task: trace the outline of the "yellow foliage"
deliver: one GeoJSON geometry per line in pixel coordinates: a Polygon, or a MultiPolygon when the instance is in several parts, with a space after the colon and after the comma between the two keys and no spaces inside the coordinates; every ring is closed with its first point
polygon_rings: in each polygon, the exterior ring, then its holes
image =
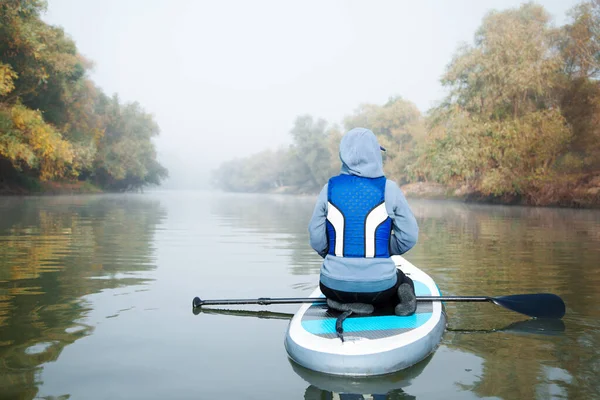
{"type": "Polygon", "coordinates": [[[0,155],[8,159],[17,167],[23,164],[32,169],[39,169],[39,176],[42,181],[64,177],[69,171],[76,172],[72,168],[74,153],[72,145],[62,138],[61,134],[52,126],[44,122],[40,112],[31,110],[21,105],[17,105],[8,110],[10,121],[12,125],[0,138],[0,155]]]}
{"type": "MultiPolygon", "coordinates": [[[[93,64],[80,54],[75,43],[62,28],[46,24],[40,17],[45,8],[45,0],[0,0],[0,120],[0,160],[10,164],[29,178],[47,180],[78,176],[81,171],[97,180],[100,185],[113,185],[125,190],[159,182],[166,174],[166,170],[156,162],[156,154],[151,138],[160,132],[152,116],[144,112],[139,104],[121,105],[117,96],[109,99],[86,75],[93,64]],[[107,138],[103,132],[111,132],[107,138]],[[111,176],[114,169],[116,176],[111,176]]],[[[12,174],[1,174],[15,180],[20,176],[12,174]]]]}
{"type": "Polygon", "coordinates": [[[554,179],[554,164],[572,137],[572,132],[559,110],[546,110],[526,114],[523,118],[498,122],[488,123],[487,126],[491,135],[484,133],[480,135],[481,153],[485,155],[489,165],[483,170],[481,186],[482,192],[496,194],[507,193],[511,194],[524,193],[527,189],[541,181],[554,179]]]}
{"type": "Polygon", "coordinates": [[[15,87],[13,82],[19,75],[15,72],[14,72],[10,65],[4,64],[0,62],[0,96],[4,96],[11,92],[15,87]]]}

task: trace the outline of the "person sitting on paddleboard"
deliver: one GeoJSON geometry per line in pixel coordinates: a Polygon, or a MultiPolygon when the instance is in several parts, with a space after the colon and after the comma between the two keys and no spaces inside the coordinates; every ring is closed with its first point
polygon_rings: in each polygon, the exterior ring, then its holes
{"type": "Polygon", "coordinates": [[[346,133],[341,139],[339,154],[342,163],[340,175],[330,178],[319,194],[309,225],[310,245],[324,259],[320,274],[320,289],[327,299],[328,306],[336,310],[369,313],[377,306],[394,305],[396,315],[412,315],[417,308],[413,281],[397,268],[390,256],[404,254],[416,244],[419,230],[416,220],[401,190],[395,182],[385,178],[381,152],[385,150],[379,144],[373,131],[363,128],[355,128],[346,133]]]}

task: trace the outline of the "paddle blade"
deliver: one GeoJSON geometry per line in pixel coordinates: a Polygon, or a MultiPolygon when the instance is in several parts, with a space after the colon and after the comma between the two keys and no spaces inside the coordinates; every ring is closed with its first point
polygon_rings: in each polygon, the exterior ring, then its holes
{"type": "Polygon", "coordinates": [[[565,305],[562,299],[558,295],[547,293],[541,293],[537,294],[524,294],[495,297],[490,299],[496,304],[506,308],[532,317],[541,318],[555,318],[559,319],[563,317],[565,313],[565,305]]]}

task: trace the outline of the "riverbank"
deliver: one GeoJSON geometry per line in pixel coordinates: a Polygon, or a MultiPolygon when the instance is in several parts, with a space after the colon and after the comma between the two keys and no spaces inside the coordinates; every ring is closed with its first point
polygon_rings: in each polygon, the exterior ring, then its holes
{"type": "Polygon", "coordinates": [[[502,205],[514,205],[548,207],[581,208],[589,208],[596,209],[600,208],[600,176],[582,176],[577,179],[567,179],[555,181],[538,187],[533,191],[525,195],[513,195],[507,194],[500,196],[496,196],[482,193],[466,185],[458,186],[448,186],[435,183],[422,182],[407,184],[400,187],[407,198],[446,199],[457,200],[472,203],[478,203],[502,205]]]}
{"type": "Polygon", "coordinates": [[[0,182],[0,196],[28,196],[51,195],[87,194],[92,194],[103,193],[103,190],[89,182],[85,181],[78,181],[72,182],[68,181],[64,182],[41,182],[32,180],[17,183],[13,182],[0,182]]]}
{"type": "MultiPolygon", "coordinates": [[[[600,176],[583,175],[579,177],[554,181],[544,186],[539,186],[535,193],[530,193],[526,195],[509,195],[495,196],[482,193],[467,185],[456,186],[444,185],[433,182],[421,182],[405,184],[400,187],[407,198],[463,201],[469,203],[475,203],[505,205],[515,205],[545,207],[583,208],[600,209],[600,176]]],[[[308,187],[283,186],[267,192],[271,194],[307,195],[315,195],[319,193],[308,187]]]]}
{"type": "MultiPolygon", "coordinates": [[[[407,184],[399,186],[407,198],[439,200],[450,200],[484,204],[574,208],[600,209],[600,176],[585,176],[577,180],[565,180],[564,183],[554,182],[546,187],[542,187],[535,194],[523,195],[508,195],[496,196],[484,194],[466,185],[458,186],[443,185],[435,182],[420,182],[407,184]]],[[[0,196],[9,196],[91,194],[104,193],[105,191],[87,181],[47,182],[30,181],[17,183],[13,182],[9,183],[0,181],[0,196]]],[[[315,196],[319,193],[310,187],[281,186],[263,193],[302,196],[315,196]]]]}

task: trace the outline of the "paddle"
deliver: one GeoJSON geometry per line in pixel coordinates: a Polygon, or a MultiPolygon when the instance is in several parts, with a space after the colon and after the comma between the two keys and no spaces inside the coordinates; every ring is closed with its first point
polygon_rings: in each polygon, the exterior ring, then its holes
{"type": "MultiPolygon", "coordinates": [[[[478,296],[416,296],[417,301],[469,302],[491,302],[504,308],[536,318],[555,318],[559,319],[563,317],[565,313],[565,305],[562,299],[558,295],[547,293],[540,293],[536,294],[520,294],[496,297],[478,296]]],[[[269,298],[247,299],[202,300],[198,297],[195,297],[192,304],[194,308],[200,307],[204,305],[225,305],[256,304],[260,305],[283,304],[308,303],[325,303],[325,297],[314,298],[269,298]]]]}

